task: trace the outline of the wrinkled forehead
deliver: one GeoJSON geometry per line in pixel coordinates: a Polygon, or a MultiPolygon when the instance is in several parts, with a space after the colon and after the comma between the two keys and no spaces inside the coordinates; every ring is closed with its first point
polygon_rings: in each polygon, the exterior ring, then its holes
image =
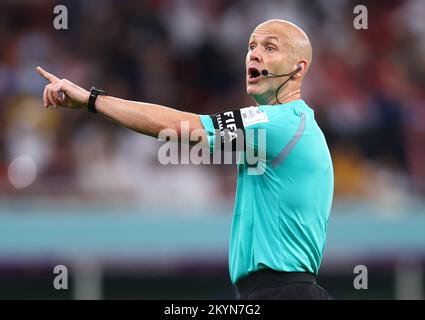
{"type": "Polygon", "coordinates": [[[285,44],[289,43],[289,38],[287,33],[284,28],[280,24],[274,23],[263,23],[256,27],[254,31],[252,33],[250,37],[250,41],[255,40],[261,39],[267,37],[273,37],[283,44],[285,44]]]}

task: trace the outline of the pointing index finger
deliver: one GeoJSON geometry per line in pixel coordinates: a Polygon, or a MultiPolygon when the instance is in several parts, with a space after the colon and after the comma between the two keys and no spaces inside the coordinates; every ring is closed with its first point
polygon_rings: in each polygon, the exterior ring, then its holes
{"type": "Polygon", "coordinates": [[[36,69],[39,74],[47,80],[53,83],[54,82],[59,81],[59,78],[58,78],[52,74],[48,72],[39,66],[36,69]]]}

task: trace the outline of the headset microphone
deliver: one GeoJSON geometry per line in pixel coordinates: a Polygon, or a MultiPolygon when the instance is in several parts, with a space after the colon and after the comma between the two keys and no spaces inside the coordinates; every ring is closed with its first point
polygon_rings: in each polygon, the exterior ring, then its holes
{"type": "Polygon", "coordinates": [[[280,77],[287,76],[291,75],[292,76],[296,73],[302,70],[301,64],[300,66],[298,63],[296,70],[293,71],[287,74],[283,74],[281,75],[270,73],[267,69],[263,69],[261,72],[261,75],[265,76],[280,77]]]}
{"type": "Polygon", "coordinates": [[[264,76],[268,76],[269,73],[268,70],[264,69],[261,71],[261,74],[264,76]]]}

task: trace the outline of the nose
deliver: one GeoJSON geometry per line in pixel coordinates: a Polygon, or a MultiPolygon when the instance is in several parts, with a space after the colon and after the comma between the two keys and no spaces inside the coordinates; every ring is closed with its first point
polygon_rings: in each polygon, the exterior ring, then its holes
{"type": "Polygon", "coordinates": [[[261,57],[258,52],[256,47],[250,52],[249,56],[249,60],[252,61],[260,62],[261,61],[261,57]]]}

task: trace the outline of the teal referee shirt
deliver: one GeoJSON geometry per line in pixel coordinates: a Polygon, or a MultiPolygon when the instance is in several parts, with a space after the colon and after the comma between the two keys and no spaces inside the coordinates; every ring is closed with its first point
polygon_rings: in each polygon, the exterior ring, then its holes
{"type": "Polygon", "coordinates": [[[297,100],[285,104],[243,108],[214,115],[201,115],[201,121],[207,134],[212,151],[216,145],[216,135],[225,128],[232,130],[236,126],[226,127],[227,123],[236,123],[238,128],[244,132],[245,142],[245,151],[240,159],[244,158],[249,149],[263,155],[258,164],[262,169],[262,174],[253,174],[248,169],[253,166],[244,161],[239,160],[236,200],[231,230],[229,257],[229,270],[232,283],[257,270],[268,268],[280,271],[318,273],[326,240],[327,226],[332,203],[334,182],[332,161],[325,138],[315,119],[313,110],[302,100],[297,100]],[[260,143],[258,135],[261,130],[265,135],[265,143],[260,143]],[[249,130],[253,131],[253,135],[246,134],[249,130]]]}

